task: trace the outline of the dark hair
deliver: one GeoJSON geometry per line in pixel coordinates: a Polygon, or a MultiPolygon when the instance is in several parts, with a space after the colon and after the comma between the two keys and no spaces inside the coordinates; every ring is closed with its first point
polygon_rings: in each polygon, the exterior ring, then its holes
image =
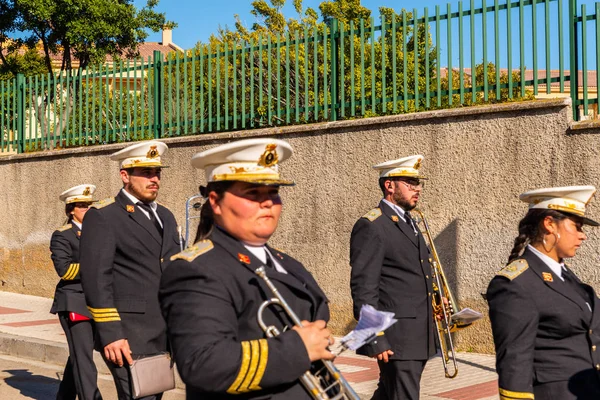
{"type": "Polygon", "coordinates": [[[208,199],[209,193],[214,191],[218,197],[219,201],[223,196],[225,191],[229,189],[236,181],[221,181],[219,182],[211,182],[205,187],[201,186],[199,190],[206,200],[201,208],[200,215],[200,220],[194,242],[208,238],[212,231],[214,224],[214,217],[212,208],[208,199]]]}
{"type": "Polygon", "coordinates": [[[65,224],[71,223],[73,219],[73,214],[71,214],[75,208],[76,203],[70,203],[65,205],[65,213],[67,217],[67,222],[66,220],[65,224]]]}
{"type": "Polygon", "coordinates": [[[383,195],[385,196],[386,194],[385,182],[389,180],[395,180],[394,178],[390,177],[383,177],[379,178],[379,186],[381,190],[383,195]]]}
{"type": "Polygon", "coordinates": [[[558,211],[547,209],[530,209],[523,219],[519,223],[519,235],[515,238],[513,247],[508,259],[508,263],[509,263],[518,258],[522,253],[525,247],[529,244],[540,240],[541,234],[541,224],[544,219],[549,216],[558,221],[564,220],[569,217],[569,215],[558,211]]]}

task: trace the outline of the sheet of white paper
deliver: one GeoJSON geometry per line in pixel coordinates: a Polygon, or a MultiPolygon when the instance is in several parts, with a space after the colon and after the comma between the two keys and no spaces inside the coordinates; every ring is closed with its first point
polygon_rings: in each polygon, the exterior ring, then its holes
{"type": "Polygon", "coordinates": [[[483,314],[477,311],[473,310],[469,308],[465,308],[458,312],[452,315],[452,320],[459,323],[464,324],[468,324],[476,321],[483,318],[483,314]]]}
{"type": "Polygon", "coordinates": [[[355,350],[370,342],[376,337],[377,333],[383,331],[398,321],[394,317],[394,313],[390,312],[377,311],[375,308],[369,305],[363,305],[361,308],[359,320],[357,325],[354,330],[341,339],[342,344],[346,349],[355,350]]]}

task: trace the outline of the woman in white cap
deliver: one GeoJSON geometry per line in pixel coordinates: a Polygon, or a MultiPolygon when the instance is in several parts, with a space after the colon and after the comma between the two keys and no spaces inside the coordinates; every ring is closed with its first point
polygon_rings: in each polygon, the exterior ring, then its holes
{"type": "Polygon", "coordinates": [[[593,186],[575,186],[533,190],[522,194],[520,199],[530,204],[530,209],[519,224],[519,234],[516,239],[506,267],[497,273],[488,287],[487,296],[496,351],[500,399],[568,400],[573,399],[600,399],[600,351],[596,350],[600,342],[600,303],[592,287],[582,282],[564,263],[565,259],[574,257],[578,249],[587,237],[583,230],[584,225],[599,226],[597,222],[585,217],[585,208],[596,191],[593,186]]]}
{"type": "Polygon", "coordinates": [[[333,342],[326,326],[329,314],[326,296],[311,275],[300,263],[281,251],[270,247],[267,242],[276,229],[282,208],[278,188],[294,184],[280,177],[277,165],[291,156],[293,148],[285,141],[269,139],[249,139],[228,144],[194,155],[192,166],[205,170],[208,184],[202,191],[205,198],[196,243],[183,252],[173,257],[173,261],[163,274],[159,296],[178,370],[185,384],[188,399],[311,399],[310,395],[299,382],[299,378],[310,369],[313,361],[334,358],[327,348],[333,342]],[[264,266],[268,277],[304,324],[302,328],[295,326],[280,308],[268,307],[263,315],[266,324],[275,326],[283,333],[270,339],[256,321],[259,306],[274,295],[255,271],[264,266]]]}
{"type": "Polygon", "coordinates": [[[65,191],[59,196],[60,200],[65,202],[66,224],[53,233],[50,244],[51,256],[55,269],[61,279],[57,285],[51,312],[58,315],[62,327],[65,333],[69,349],[69,358],[65,367],[63,379],[60,384],[57,399],[75,399],[77,395],[79,399],[102,399],[97,386],[97,371],[93,360],[94,338],[94,325],[87,307],[81,283],[79,269],[79,244],[83,219],[91,204],[96,187],[90,184],[83,184],[71,188],[65,191]]]}

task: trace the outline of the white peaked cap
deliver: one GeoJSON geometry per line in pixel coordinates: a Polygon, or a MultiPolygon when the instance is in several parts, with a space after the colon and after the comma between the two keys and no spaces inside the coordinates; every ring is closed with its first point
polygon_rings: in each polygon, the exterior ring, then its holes
{"type": "Polygon", "coordinates": [[[586,208],[596,192],[596,187],[591,186],[573,186],[563,187],[545,188],[533,190],[524,193],[519,196],[520,200],[529,203],[529,209],[550,209],[567,213],[579,216],[584,219],[584,223],[589,225],[598,226],[598,223],[588,218],[584,217],[586,208]]]}
{"type": "Polygon", "coordinates": [[[290,186],[295,183],[290,180],[281,179],[279,172],[279,164],[292,156],[293,150],[290,144],[282,140],[262,138],[242,140],[226,144],[195,154],[192,158],[191,163],[194,168],[205,170],[206,182],[231,181],[239,181],[267,185],[290,186]]]}
{"type": "Polygon", "coordinates": [[[167,167],[161,162],[161,156],[164,156],[168,152],[168,147],[165,143],[158,141],[145,141],[143,142],[135,143],[109,156],[111,160],[120,162],[120,169],[135,168],[135,167],[156,168],[163,168],[167,167]]]}
{"type": "Polygon", "coordinates": [[[67,204],[79,202],[93,202],[93,195],[96,189],[96,186],[91,184],[82,184],[73,187],[66,190],[60,194],[59,199],[67,204]]]}
{"type": "Polygon", "coordinates": [[[420,169],[425,156],[419,155],[414,155],[406,157],[381,163],[373,166],[373,168],[379,171],[380,178],[387,177],[410,177],[422,179],[426,178],[420,174],[420,169]]]}

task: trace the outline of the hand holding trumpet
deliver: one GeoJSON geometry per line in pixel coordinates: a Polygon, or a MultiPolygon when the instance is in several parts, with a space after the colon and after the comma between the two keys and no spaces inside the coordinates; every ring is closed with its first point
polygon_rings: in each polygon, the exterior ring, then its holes
{"type": "Polygon", "coordinates": [[[332,360],[336,357],[329,351],[328,347],[334,343],[334,340],[326,326],[326,322],[322,320],[312,322],[306,321],[302,321],[302,326],[294,326],[293,329],[298,333],[304,344],[308,353],[311,362],[322,360],[332,360]]]}

